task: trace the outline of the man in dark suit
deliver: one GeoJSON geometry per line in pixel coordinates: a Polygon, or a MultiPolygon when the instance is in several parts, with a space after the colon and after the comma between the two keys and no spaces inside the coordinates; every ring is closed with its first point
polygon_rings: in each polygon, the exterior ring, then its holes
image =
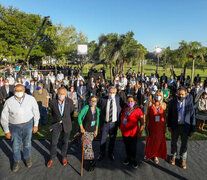
{"type": "Polygon", "coordinates": [[[180,87],[177,92],[177,98],[175,98],[171,101],[169,102],[168,111],[168,129],[171,133],[171,150],[172,158],[170,162],[173,165],[175,165],[175,161],[177,154],[177,142],[180,135],[181,137],[181,146],[180,150],[181,166],[184,169],[188,168],[187,167],[186,163],[187,155],[187,146],[189,137],[190,137],[194,134],[196,124],[195,119],[195,113],[192,100],[189,96],[186,97],[187,93],[186,89],[184,87],[180,87]]]}
{"type": "Polygon", "coordinates": [[[78,108],[80,113],[82,109],[85,105],[86,97],[86,86],[84,86],[84,82],[82,81],[80,81],[80,84],[77,88],[78,103],[78,108]]]}
{"type": "Polygon", "coordinates": [[[197,75],[194,79],[194,84],[200,83],[201,82],[201,78],[198,73],[197,75]]]}
{"type": "Polygon", "coordinates": [[[5,85],[0,88],[0,97],[1,101],[5,102],[7,99],[14,95],[14,86],[13,85],[9,85],[9,81],[7,80],[5,80],[5,85]]]}
{"type": "Polygon", "coordinates": [[[165,82],[163,83],[167,83],[167,75],[166,77],[165,73],[162,74],[164,75],[160,77],[160,83],[165,82]]]}
{"type": "Polygon", "coordinates": [[[100,151],[101,151],[98,159],[101,160],[105,157],[105,153],[107,136],[109,134],[110,139],[109,144],[109,148],[108,153],[109,157],[112,161],[115,160],[113,153],[115,141],[117,133],[117,131],[120,121],[120,116],[123,104],[123,103],[122,99],[118,96],[116,96],[116,88],[114,87],[110,87],[109,90],[108,96],[106,96],[100,99],[98,103],[98,107],[99,107],[101,111],[100,120],[101,131],[102,135],[101,140],[100,151]]]}
{"type": "Polygon", "coordinates": [[[63,137],[62,142],[63,140],[61,152],[62,154],[62,162],[63,166],[67,165],[67,157],[68,143],[70,135],[70,133],[72,129],[72,121],[74,109],[73,102],[72,100],[66,97],[68,91],[64,88],[60,88],[58,94],[57,98],[54,98],[50,104],[50,106],[52,113],[52,117],[53,117],[50,128],[51,132],[51,143],[50,160],[47,165],[48,168],[52,166],[53,163],[57,153],[57,146],[59,138],[62,133],[63,137]]]}

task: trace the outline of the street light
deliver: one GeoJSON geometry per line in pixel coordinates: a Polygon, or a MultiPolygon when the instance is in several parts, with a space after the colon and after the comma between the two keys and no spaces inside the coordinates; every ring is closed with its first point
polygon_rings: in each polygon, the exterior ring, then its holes
{"type": "Polygon", "coordinates": [[[155,52],[157,56],[157,63],[156,72],[158,72],[159,64],[160,53],[162,52],[162,48],[158,46],[158,47],[155,48],[155,52]]]}

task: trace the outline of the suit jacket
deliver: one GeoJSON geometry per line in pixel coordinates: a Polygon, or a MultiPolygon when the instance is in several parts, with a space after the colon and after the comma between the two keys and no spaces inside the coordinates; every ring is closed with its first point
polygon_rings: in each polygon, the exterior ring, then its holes
{"type": "Polygon", "coordinates": [[[65,104],[63,114],[63,118],[61,115],[59,109],[58,100],[59,99],[55,98],[51,101],[50,106],[52,113],[52,118],[53,116],[51,123],[52,126],[58,126],[60,121],[62,121],[63,125],[63,128],[65,133],[69,133],[72,129],[72,123],[74,110],[73,101],[70,99],[66,97],[65,100],[65,104]]]}
{"type": "MultiPolygon", "coordinates": [[[[106,114],[107,104],[109,97],[110,96],[104,96],[106,97],[102,97],[99,101],[97,105],[100,109],[101,113],[100,114],[100,125],[102,126],[105,121],[106,114]]],[[[115,96],[117,111],[117,121],[119,124],[120,120],[120,116],[122,109],[123,105],[124,107],[124,103],[121,97],[120,99],[120,96],[115,96]]]]}
{"type": "MultiPolygon", "coordinates": [[[[186,132],[189,136],[190,133],[195,131],[195,124],[196,126],[195,119],[195,113],[193,105],[192,98],[189,96],[185,97],[184,120],[186,132]]],[[[177,98],[175,98],[169,102],[168,107],[168,128],[169,126],[172,130],[172,131],[177,128],[178,124],[178,112],[177,105],[178,101],[177,98]]]]}
{"type": "Polygon", "coordinates": [[[79,100],[81,95],[82,97],[83,95],[83,99],[85,102],[86,98],[86,86],[82,86],[82,95],[81,92],[81,86],[78,86],[77,89],[77,95],[79,100]]]}
{"type": "Polygon", "coordinates": [[[1,87],[0,90],[0,98],[1,100],[6,99],[7,99],[12,96],[14,95],[14,86],[13,85],[9,85],[9,93],[7,98],[7,94],[5,85],[1,87]]]}

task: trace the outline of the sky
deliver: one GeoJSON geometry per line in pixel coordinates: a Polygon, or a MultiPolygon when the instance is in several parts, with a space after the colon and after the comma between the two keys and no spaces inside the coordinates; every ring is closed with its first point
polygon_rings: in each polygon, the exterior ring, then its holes
{"type": "Polygon", "coordinates": [[[193,41],[197,41],[202,43],[202,45],[207,46],[207,0],[0,0],[0,4],[7,7],[12,6],[27,13],[39,14],[43,17],[48,15],[54,24],[62,23],[65,26],[73,25],[79,31],[81,31],[88,36],[88,42],[94,40],[98,42],[98,37],[102,34],[114,33],[123,34],[129,31],[134,31],[134,37],[138,42],[142,44],[150,51],[154,51],[155,47],[165,48],[169,46],[173,49],[177,48],[180,41],[184,40],[188,42],[193,41]]]}

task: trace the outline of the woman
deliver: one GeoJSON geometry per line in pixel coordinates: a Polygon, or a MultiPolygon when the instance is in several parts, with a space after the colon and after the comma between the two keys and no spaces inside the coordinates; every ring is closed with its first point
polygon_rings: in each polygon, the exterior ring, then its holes
{"type": "Polygon", "coordinates": [[[201,99],[199,101],[198,106],[198,110],[196,114],[196,118],[199,130],[203,131],[203,130],[205,123],[206,119],[207,121],[207,93],[205,92],[203,92],[201,99]]]}
{"type": "Polygon", "coordinates": [[[0,80],[0,88],[5,85],[4,79],[1,75],[0,80]]]}
{"type": "Polygon", "coordinates": [[[137,168],[138,167],[136,159],[137,138],[137,137],[141,136],[144,126],[144,116],[142,112],[135,103],[134,98],[131,96],[130,95],[127,99],[127,105],[124,106],[122,110],[121,120],[121,124],[120,127],[123,138],[124,144],[125,144],[126,154],[127,156],[124,162],[122,163],[125,165],[129,165],[127,164],[131,163],[133,168],[137,168]],[[140,120],[140,126],[138,123],[140,120]]]}
{"type": "Polygon", "coordinates": [[[84,106],[80,113],[79,112],[78,121],[82,135],[82,139],[84,135],[84,160],[90,161],[89,162],[89,166],[88,170],[91,171],[93,171],[95,167],[95,163],[94,154],[92,147],[92,143],[94,138],[96,137],[98,133],[99,119],[99,109],[100,108],[96,107],[97,101],[97,97],[95,96],[91,96],[89,101],[89,105],[84,106]]]}
{"type": "Polygon", "coordinates": [[[66,89],[68,90],[69,86],[69,83],[68,76],[65,76],[64,81],[63,79],[63,84],[66,89]]]}
{"type": "Polygon", "coordinates": [[[78,104],[77,93],[75,91],[75,90],[74,86],[71,86],[69,91],[68,92],[68,96],[72,101],[73,99],[74,108],[75,106],[75,110],[76,112],[78,108],[78,104]]]}
{"type": "Polygon", "coordinates": [[[158,91],[155,95],[154,101],[152,104],[150,103],[147,115],[146,122],[146,137],[145,156],[146,160],[151,160],[149,159],[154,158],[155,163],[157,164],[160,162],[159,161],[158,157],[163,159],[167,159],[167,151],[165,135],[166,123],[166,114],[165,116],[166,105],[163,101],[162,103],[162,98],[161,91],[158,91]]]}
{"type": "Polygon", "coordinates": [[[162,88],[163,95],[164,97],[163,101],[166,103],[168,103],[170,95],[170,91],[166,82],[164,85],[164,88],[162,88]]]}

